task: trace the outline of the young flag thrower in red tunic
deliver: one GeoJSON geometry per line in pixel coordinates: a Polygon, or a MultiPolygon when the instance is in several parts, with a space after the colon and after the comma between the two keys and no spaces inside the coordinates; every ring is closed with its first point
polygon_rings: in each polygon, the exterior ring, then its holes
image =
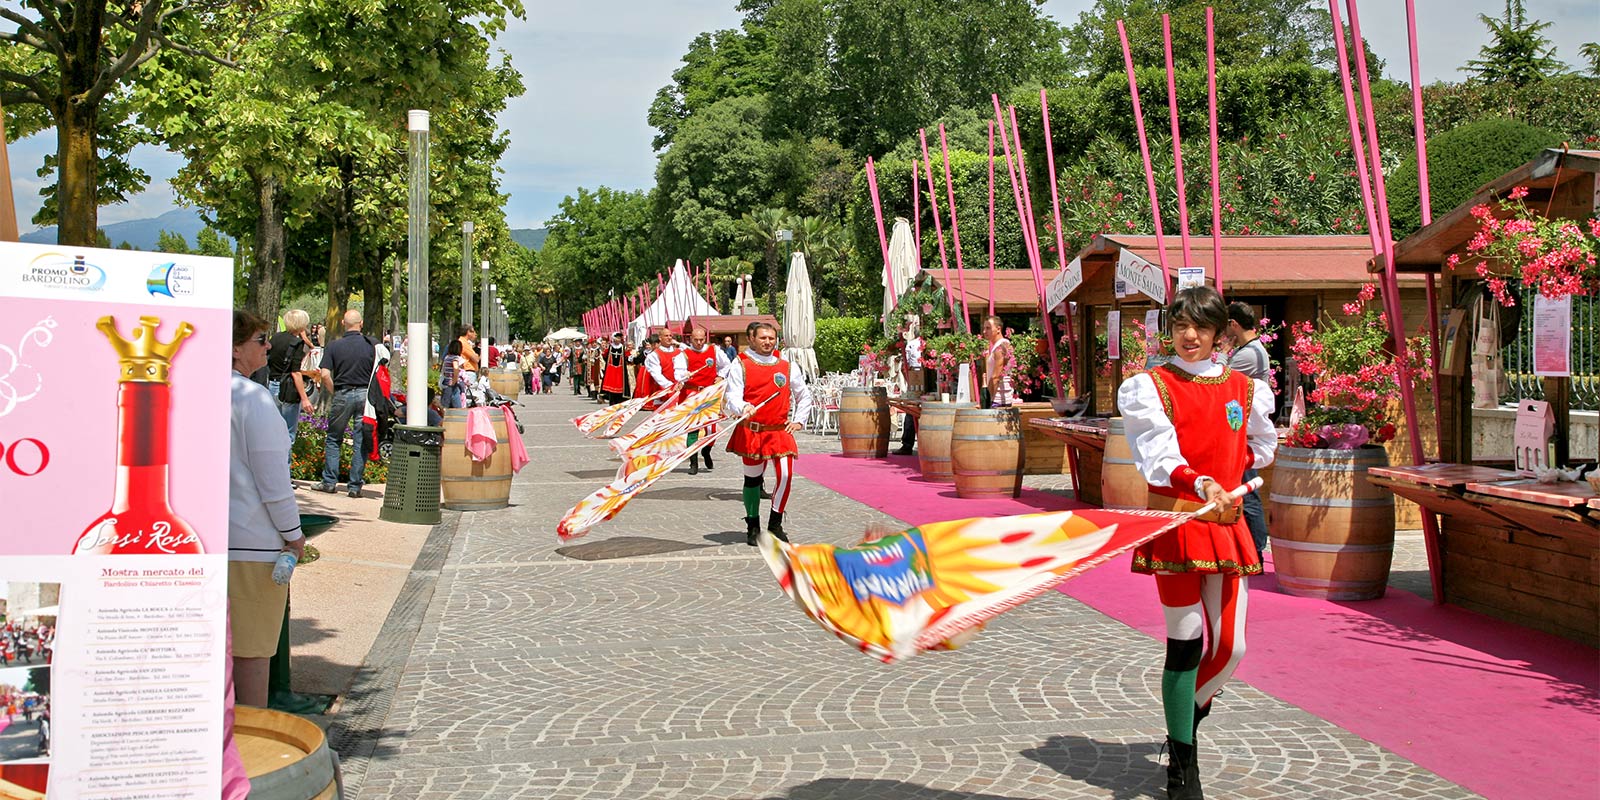
{"type": "Polygon", "coordinates": [[[1246,377],[1213,360],[1216,338],[1229,322],[1224,301],[1213,288],[1199,287],[1179,291],[1167,311],[1177,356],[1166,364],[1124,381],[1117,392],[1132,458],[1148,484],[1151,509],[1188,512],[1214,501],[1226,511],[1206,513],[1134,550],[1133,572],[1153,575],[1166,620],[1167,642],[1161,692],[1172,756],[1168,769],[1168,798],[1191,800],[1201,798],[1196,745],[1197,728],[1222,684],[1232,675],[1244,653],[1247,576],[1262,573],[1260,558],[1236,501],[1227,496],[1238,487],[1245,468],[1265,468],[1275,457],[1276,432],[1269,419],[1274,399],[1267,383],[1246,377]]]}
{"type": "MultiPolygon", "coordinates": [[[[710,345],[707,328],[696,326],[690,332],[689,344],[682,348],[682,357],[686,371],[685,393],[691,395],[710,386],[717,380],[726,376],[730,364],[727,355],[719,348],[710,345]]],[[[690,475],[698,474],[702,457],[707,471],[713,470],[712,451],[709,447],[690,455],[690,475]]],[[[688,434],[688,444],[692,447],[701,435],[699,430],[688,434]]],[[[714,435],[718,427],[714,424],[704,432],[708,435],[714,435]]]]}
{"type": "Polygon", "coordinates": [[[758,322],[751,325],[751,347],[734,359],[727,370],[725,414],[739,417],[748,405],[765,404],[730,434],[728,450],[742,457],[744,462],[742,496],[747,527],[747,544],[755,546],[760,532],[759,511],[764,474],[769,461],[776,471],[776,487],[772,493],[771,510],[767,529],[781,541],[788,541],[782,522],[791,486],[793,462],[798,450],[793,434],[804,426],[796,420],[808,417],[813,400],[799,368],[775,354],[779,334],[770,323],[758,322]]]}
{"type": "MultiPolygon", "coordinates": [[[[644,357],[644,368],[656,390],[662,389],[676,385],[687,373],[686,364],[683,357],[682,349],[677,343],[675,333],[669,328],[663,328],[658,335],[658,345],[644,357]]],[[[673,404],[677,400],[676,396],[670,395],[655,405],[647,404],[647,408],[664,408],[673,404]]]]}

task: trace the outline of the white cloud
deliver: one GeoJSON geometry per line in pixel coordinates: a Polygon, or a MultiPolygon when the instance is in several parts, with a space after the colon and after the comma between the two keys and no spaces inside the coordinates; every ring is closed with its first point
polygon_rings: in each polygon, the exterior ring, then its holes
{"type": "MultiPolygon", "coordinates": [[[[574,4],[566,0],[531,0],[526,21],[512,21],[499,43],[522,73],[528,93],[511,101],[498,120],[511,137],[504,163],[503,190],[512,195],[506,211],[512,227],[536,227],[557,210],[561,198],[580,186],[643,189],[653,184],[655,160],[646,113],[657,89],[666,84],[692,38],[701,31],[735,27],[740,19],[733,0],[615,0],[574,4]]],[[[1499,16],[1504,0],[1420,0],[1420,58],[1424,82],[1462,79],[1458,68],[1475,55],[1488,36],[1477,15],[1499,16]]],[[[1541,0],[1529,14],[1554,23],[1547,31],[1563,61],[1579,67],[1579,46],[1600,31],[1600,5],[1590,0],[1541,0]]],[[[1361,5],[1363,32],[1393,78],[1407,79],[1409,67],[1403,4],[1394,0],[1368,0],[1361,5]]],[[[151,188],[123,205],[101,210],[103,222],[158,215],[172,206],[172,194],[166,183],[180,165],[175,156],[143,147],[135,161],[152,175],[151,188]]],[[[25,224],[38,207],[36,170],[44,153],[54,149],[54,139],[47,134],[12,144],[11,157],[19,219],[25,224]]],[[[1045,12],[1068,24],[1094,4],[1088,0],[1044,0],[1045,12]]]]}

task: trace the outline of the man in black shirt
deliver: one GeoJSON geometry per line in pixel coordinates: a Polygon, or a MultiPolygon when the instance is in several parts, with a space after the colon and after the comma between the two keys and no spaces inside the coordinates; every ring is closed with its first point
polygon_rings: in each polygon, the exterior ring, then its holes
{"type": "Polygon", "coordinates": [[[322,384],[332,395],[332,405],[325,442],[325,464],[322,481],[315,489],[332,494],[337,490],[342,444],[347,426],[354,420],[354,455],[352,459],[348,484],[348,497],[360,497],[366,461],[362,454],[368,451],[366,426],[360,422],[375,361],[375,347],[372,341],[362,334],[363,316],[352,308],[344,314],[342,321],[345,335],[327,345],[320,365],[322,384]]]}

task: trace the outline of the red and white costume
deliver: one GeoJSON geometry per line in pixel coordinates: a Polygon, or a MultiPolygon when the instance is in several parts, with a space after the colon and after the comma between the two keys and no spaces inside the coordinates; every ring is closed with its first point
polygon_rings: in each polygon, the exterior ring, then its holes
{"type": "MultiPolygon", "coordinates": [[[[1263,468],[1274,460],[1277,434],[1269,419],[1275,403],[1269,386],[1210,360],[1188,362],[1176,357],[1170,363],[1126,380],[1117,391],[1133,461],[1149,485],[1151,508],[1187,510],[1201,503],[1204,480],[1212,480],[1228,491],[1236,488],[1246,467],[1263,468]]],[[[1168,647],[1166,671],[1192,681],[1196,723],[1243,657],[1248,577],[1263,570],[1245,521],[1235,508],[1230,521],[1192,521],[1134,551],[1133,571],[1154,575],[1166,620],[1168,647]]],[[[1172,731],[1173,708],[1168,705],[1169,735],[1187,741],[1190,731],[1172,731]]],[[[1163,702],[1169,705],[1179,689],[1170,689],[1164,676],[1163,702]]]]}
{"type": "MultiPolygon", "coordinates": [[[[688,372],[682,346],[676,346],[669,348],[658,346],[644,357],[643,366],[651,387],[648,394],[672,386],[688,372]]],[[[675,397],[669,397],[646,405],[647,410],[668,406],[677,401],[675,397]]]]}
{"type": "Polygon", "coordinates": [[[749,405],[765,404],[731,433],[727,450],[743,458],[745,478],[758,478],[763,475],[768,462],[772,462],[777,473],[777,486],[772,494],[772,511],[781,514],[785,511],[792,478],[792,462],[798,451],[794,435],[785,429],[792,419],[804,419],[809,415],[812,401],[810,391],[799,368],[776,355],[762,356],[748,349],[735,358],[726,370],[725,409],[730,416],[741,415],[749,405]]]}
{"type": "Polygon", "coordinates": [[[628,392],[629,382],[627,374],[629,356],[625,348],[619,341],[601,350],[601,391],[610,397],[608,401],[614,403],[620,401],[628,392]]]}

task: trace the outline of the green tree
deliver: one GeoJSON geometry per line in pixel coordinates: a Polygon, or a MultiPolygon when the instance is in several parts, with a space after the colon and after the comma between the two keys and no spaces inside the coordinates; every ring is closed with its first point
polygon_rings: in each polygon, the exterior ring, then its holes
{"type": "Polygon", "coordinates": [[[1580,46],[1580,53],[1587,62],[1590,77],[1600,78],[1600,42],[1587,42],[1580,46]]]}
{"type": "Polygon", "coordinates": [[[187,254],[191,252],[185,237],[178,233],[161,230],[158,235],[157,251],[174,254],[187,254]]]}
{"type": "Polygon", "coordinates": [[[12,44],[0,56],[0,105],[37,104],[57,133],[57,147],[53,162],[46,162],[58,172],[53,204],[47,204],[47,213],[57,216],[59,243],[88,246],[94,242],[99,203],[120,201],[126,192],[140,189],[149,177],[128,167],[123,157],[139,139],[126,131],[115,130],[132,110],[125,101],[134,72],[162,51],[210,57],[190,44],[224,4],[218,0],[71,0],[21,0],[0,8],[0,18],[14,24],[16,29],[0,33],[0,40],[12,44]],[[101,145],[108,145],[108,175],[101,176],[101,145]]]}
{"type": "Polygon", "coordinates": [[[730,253],[738,235],[736,223],[740,215],[769,203],[773,195],[774,173],[779,154],[778,146],[763,136],[768,104],[762,97],[734,97],[717,102],[683,122],[671,148],[659,157],[656,172],[656,228],[662,253],[687,254],[691,261],[730,253]]]}
{"type": "Polygon", "coordinates": [[[652,218],[652,198],[644,191],[625,192],[602,186],[594,190],[579,187],[576,196],[564,197],[559,211],[549,222],[549,232],[540,255],[540,272],[564,299],[588,301],[589,306],[597,305],[609,289],[635,286],[653,276],[665,259],[655,246],[650,230],[652,218]]]}
{"type": "Polygon", "coordinates": [[[784,244],[780,239],[780,231],[794,228],[794,223],[787,210],[780,208],[762,208],[744,214],[738,221],[737,229],[740,243],[761,253],[766,285],[766,308],[770,311],[776,309],[777,278],[781,270],[779,263],[779,252],[784,244]]]}
{"type": "Polygon", "coordinates": [[[1506,0],[1503,16],[1498,20],[1482,14],[1478,17],[1489,29],[1491,41],[1479,49],[1479,59],[1470,59],[1462,70],[1472,75],[1472,80],[1488,84],[1526,85],[1562,73],[1566,65],[1555,57],[1555,47],[1543,33],[1552,23],[1541,21],[1528,22],[1522,0],[1506,0]]]}
{"type": "Polygon", "coordinates": [[[1265,61],[1311,61],[1332,45],[1330,25],[1325,5],[1312,0],[1099,0],[1093,8],[1080,14],[1077,22],[1066,29],[1063,40],[1072,73],[1095,80],[1108,75],[1123,76],[1124,62],[1116,22],[1124,21],[1135,66],[1161,66],[1164,62],[1161,14],[1170,15],[1175,67],[1205,69],[1205,8],[1214,7],[1218,65],[1244,66],[1265,61]]]}

